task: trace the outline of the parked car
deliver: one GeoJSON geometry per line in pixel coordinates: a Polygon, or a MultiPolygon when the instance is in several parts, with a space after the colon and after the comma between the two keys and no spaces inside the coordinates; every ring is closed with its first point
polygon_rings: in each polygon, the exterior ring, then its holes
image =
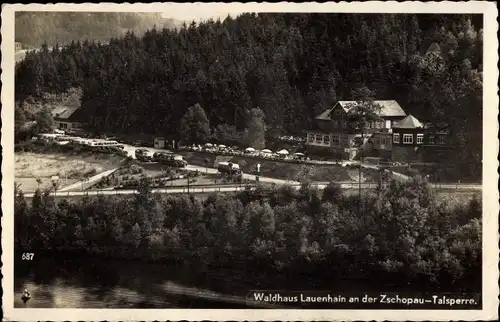
{"type": "Polygon", "coordinates": [[[189,163],[185,160],[183,158],[181,155],[166,155],[161,161],[160,160],[161,164],[169,165],[171,166],[183,168],[187,166],[188,164],[189,163]]]}
{"type": "Polygon", "coordinates": [[[153,159],[153,155],[149,150],[145,149],[137,149],[135,152],[136,159],[140,161],[147,162],[152,161],[153,159]]]}
{"type": "Polygon", "coordinates": [[[170,157],[173,155],[171,153],[163,152],[155,152],[153,155],[153,161],[155,162],[162,163],[170,157]]]}
{"type": "Polygon", "coordinates": [[[157,152],[152,155],[152,160],[161,164],[164,165],[183,168],[184,167],[188,165],[188,162],[180,155],[175,155],[171,153],[167,152],[157,152]]]}

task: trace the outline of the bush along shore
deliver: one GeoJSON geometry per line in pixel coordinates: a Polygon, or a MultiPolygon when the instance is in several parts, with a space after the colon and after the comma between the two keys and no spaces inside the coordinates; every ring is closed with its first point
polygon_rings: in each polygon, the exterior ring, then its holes
{"type": "Polygon", "coordinates": [[[151,182],[144,178],[140,181],[139,193],[133,196],[89,197],[77,200],[54,199],[49,192],[38,191],[31,200],[25,199],[21,190],[16,191],[15,204],[15,250],[24,251],[42,250],[57,253],[74,253],[117,258],[131,258],[155,261],[175,261],[181,265],[202,271],[211,267],[248,272],[251,276],[265,272],[266,276],[288,276],[304,280],[313,276],[322,280],[325,286],[340,280],[372,280],[381,285],[414,285],[418,288],[430,288],[450,291],[467,290],[481,290],[481,224],[482,208],[480,199],[474,197],[467,203],[454,205],[438,202],[426,182],[418,177],[409,182],[402,183],[394,181],[377,191],[377,195],[344,196],[337,183],[332,183],[322,192],[305,185],[298,190],[285,186],[269,190],[261,189],[230,194],[214,194],[207,197],[155,195],[151,191],[151,182]]]}

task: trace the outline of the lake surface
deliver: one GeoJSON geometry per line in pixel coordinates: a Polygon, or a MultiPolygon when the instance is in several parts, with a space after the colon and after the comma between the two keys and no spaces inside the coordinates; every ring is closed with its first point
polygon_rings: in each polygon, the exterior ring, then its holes
{"type": "Polygon", "coordinates": [[[20,261],[15,265],[15,300],[14,307],[19,308],[246,308],[244,297],[252,287],[239,283],[231,276],[226,276],[222,273],[218,276],[210,274],[201,275],[190,272],[184,268],[137,261],[99,260],[83,260],[61,261],[54,259],[40,259],[32,262],[20,261]],[[227,289],[227,293],[210,291],[209,286],[216,284],[227,289]],[[25,287],[31,293],[31,299],[25,303],[20,299],[25,287]],[[195,287],[194,283],[203,287],[195,287]]]}
{"type": "MultiPolygon", "coordinates": [[[[324,279],[301,275],[300,278],[275,274],[271,277],[260,277],[244,278],[243,272],[221,268],[212,268],[206,272],[195,272],[186,267],[152,263],[136,260],[113,260],[93,257],[79,258],[75,255],[78,259],[69,260],[37,257],[32,261],[16,260],[14,272],[15,278],[14,284],[15,290],[14,307],[19,308],[200,308],[233,308],[279,308],[275,305],[253,304],[245,301],[245,296],[252,290],[326,290],[334,292],[362,294],[366,292],[383,291],[378,287],[371,287],[359,281],[339,279],[335,282],[327,283],[324,279]],[[25,288],[31,293],[31,299],[25,303],[20,299],[25,288]]],[[[384,287],[384,291],[401,291],[401,287],[384,287]]],[[[405,289],[416,287],[408,285],[405,289]]]]}

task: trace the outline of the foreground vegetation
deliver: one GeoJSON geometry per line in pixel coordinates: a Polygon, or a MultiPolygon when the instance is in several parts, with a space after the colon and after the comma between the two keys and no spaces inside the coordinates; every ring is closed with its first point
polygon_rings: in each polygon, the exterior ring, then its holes
{"type": "Polygon", "coordinates": [[[38,192],[29,203],[20,191],[16,191],[15,206],[15,247],[20,251],[69,252],[120,258],[134,258],[175,261],[200,270],[209,267],[244,269],[251,275],[266,272],[272,276],[279,274],[295,275],[298,280],[315,276],[323,280],[326,285],[339,279],[374,280],[381,284],[430,286],[454,291],[461,287],[478,290],[481,284],[481,202],[475,198],[464,204],[451,205],[437,201],[428,185],[419,178],[407,183],[391,182],[388,187],[379,189],[377,194],[364,196],[361,200],[356,196],[344,196],[336,183],[331,185],[322,193],[305,185],[298,191],[287,186],[267,192],[263,190],[224,195],[214,194],[202,199],[192,196],[159,196],[151,193],[151,183],[144,178],[139,188],[140,193],[132,198],[114,197],[85,198],[78,200],[54,200],[50,193],[38,192]]]}

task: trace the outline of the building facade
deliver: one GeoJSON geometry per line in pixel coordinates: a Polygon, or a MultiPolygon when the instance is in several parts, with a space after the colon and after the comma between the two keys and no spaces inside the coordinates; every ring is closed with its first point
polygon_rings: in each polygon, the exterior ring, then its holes
{"type": "Polygon", "coordinates": [[[413,116],[409,114],[406,118],[393,125],[392,141],[393,146],[391,159],[395,162],[435,162],[441,155],[445,156],[450,147],[449,137],[449,133],[445,130],[434,127],[426,126],[413,116]]]}
{"type": "Polygon", "coordinates": [[[354,160],[362,157],[377,157],[383,160],[398,162],[434,162],[441,157],[445,159],[450,146],[449,133],[441,128],[434,127],[425,125],[412,115],[407,115],[396,101],[375,101],[381,108],[379,115],[379,121],[366,124],[364,130],[356,129],[349,121],[349,114],[353,106],[358,103],[354,101],[340,101],[331,108],[318,115],[315,119],[315,127],[307,132],[307,138],[306,145],[309,152],[325,154],[334,159],[341,160],[354,160]]]}
{"type": "Polygon", "coordinates": [[[306,145],[310,151],[321,151],[326,153],[337,159],[343,159],[352,160],[360,157],[361,150],[365,156],[372,155],[379,155],[386,158],[391,152],[392,144],[391,135],[393,124],[398,121],[404,118],[406,114],[399,104],[393,100],[388,101],[373,101],[381,107],[379,114],[379,120],[365,124],[365,128],[361,131],[355,128],[351,121],[351,114],[353,109],[358,103],[355,101],[339,101],[331,108],[318,115],[315,119],[315,127],[311,130],[307,132],[307,140],[306,145]]]}
{"type": "Polygon", "coordinates": [[[79,113],[81,110],[79,106],[59,106],[52,110],[52,116],[54,120],[54,123],[57,129],[62,130],[68,132],[77,131],[81,131],[85,124],[80,120],[79,113]]]}

